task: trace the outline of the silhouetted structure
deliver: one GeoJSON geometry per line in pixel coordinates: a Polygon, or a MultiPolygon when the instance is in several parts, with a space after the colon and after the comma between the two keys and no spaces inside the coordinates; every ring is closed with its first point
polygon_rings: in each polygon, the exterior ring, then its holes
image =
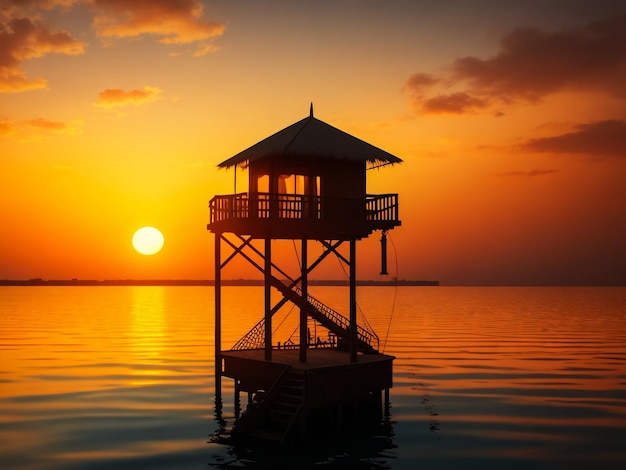
{"type": "Polygon", "coordinates": [[[361,416],[362,411],[382,408],[382,393],[388,406],[388,391],[392,384],[392,356],[378,353],[378,337],[371,329],[357,323],[356,281],[356,242],[377,230],[386,231],[400,225],[397,194],[369,195],[366,191],[366,169],[399,163],[401,159],[314,118],[312,105],[310,115],[221,163],[221,168],[238,167],[249,169],[248,193],[215,196],[210,202],[210,222],[207,228],[215,234],[215,364],[216,396],[221,397],[221,377],[226,376],[235,380],[236,405],[241,391],[248,392],[248,408],[236,423],[235,431],[281,442],[298,430],[301,437],[320,419],[331,429],[339,429],[361,416]],[[221,270],[236,257],[241,257],[264,274],[264,317],[228,351],[221,350],[221,270]],[[349,317],[344,316],[308,294],[308,275],[328,254],[335,254],[349,269],[349,317]],[[277,342],[272,336],[272,316],[288,301],[300,308],[298,341],[277,342]],[[272,260],[272,240],[299,240],[301,244],[300,274],[296,279],[290,276],[272,260]],[[323,252],[313,263],[308,260],[308,241],[318,241],[323,247],[323,252]],[[327,337],[310,337],[312,323],[327,331],[327,337]],[[272,287],[282,294],[282,300],[272,305],[271,292],[272,287]],[[349,256],[341,255],[339,247],[346,241],[349,245],[349,256]],[[223,244],[233,251],[226,257],[222,256],[223,244]],[[263,240],[263,250],[254,246],[252,240],[263,240]]]}

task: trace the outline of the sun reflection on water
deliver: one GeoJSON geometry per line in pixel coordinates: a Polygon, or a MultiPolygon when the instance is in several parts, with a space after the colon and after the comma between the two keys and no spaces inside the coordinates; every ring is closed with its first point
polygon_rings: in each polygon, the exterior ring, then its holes
{"type": "Polygon", "coordinates": [[[131,329],[130,333],[132,340],[132,351],[139,357],[158,357],[162,352],[164,347],[163,342],[167,332],[167,320],[164,307],[164,287],[158,286],[142,287],[144,286],[133,286],[132,291],[131,329]]]}

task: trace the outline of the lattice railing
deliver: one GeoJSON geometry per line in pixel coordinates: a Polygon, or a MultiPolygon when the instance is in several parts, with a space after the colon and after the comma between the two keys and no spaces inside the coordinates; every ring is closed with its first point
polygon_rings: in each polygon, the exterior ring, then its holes
{"type": "Polygon", "coordinates": [[[239,350],[260,349],[264,349],[265,335],[265,320],[263,317],[257,324],[232,347],[232,350],[239,350]]]}

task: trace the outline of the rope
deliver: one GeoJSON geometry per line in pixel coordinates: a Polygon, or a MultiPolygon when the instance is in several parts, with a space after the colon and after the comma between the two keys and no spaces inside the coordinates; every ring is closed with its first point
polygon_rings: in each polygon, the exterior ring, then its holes
{"type": "MultiPolygon", "coordinates": [[[[289,310],[280,323],[274,328],[273,335],[277,333],[278,330],[286,320],[289,316],[291,312],[295,306],[295,304],[291,304],[291,306],[289,310]]],[[[293,337],[293,332],[292,335],[293,337]]]]}
{"type": "MultiPolygon", "coordinates": [[[[357,308],[361,314],[361,316],[370,331],[375,331],[371,324],[370,323],[367,319],[363,311],[357,301],[356,306],[357,308]]],[[[335,257],[345,275],[348,280],[350,280],[350,278],[347,272],[346,271],[344,266],[339,258],[339,257],[335,252],[335,257]]]]}
{"type": "Polygon", "coordinates": [[[394,242],[390,235],[388,235],[390,241],[394,252],[395,264],[395,281],[394,294],[389,322],[387,330],[383,344],[382,353],[384,354],[386,347],[391,325],[396,303],[398,288],[398,258],[397,253],[394,242]]]}
{"type": "MultiPolygon", "coordinates": [[[[292,242],[295,254],[298,264],[301,272],[302,270],[302,265],[298,250],[295,241],[295,239],[292,239],[292,242]]],[[[282,322],[280,323],[279,327],[281,326],[290,314],[296,304],[292,303],[290,308],[282,322]]],[[[296,333],[298,330],[300,325],[296,325],[295,329],[293,330],[291,334],[288,338],[288,340],[292,340],[292,338],[296,333]]]]}
{"type": "Polygon", "coordinates": [[[294,239],[292,239],[292,242],[294,249],[296,257],[300,271],[302,271],[302,265],[298,250],[294,239]]]}

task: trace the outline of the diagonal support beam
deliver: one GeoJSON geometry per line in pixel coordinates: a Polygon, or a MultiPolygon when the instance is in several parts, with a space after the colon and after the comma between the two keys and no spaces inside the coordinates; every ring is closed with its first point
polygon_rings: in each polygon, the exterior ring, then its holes
{"type": "Polygon", "coordinates": [[[331,242],[327,242],[324,240],[319,240],[320,243],[326,247],[327,251],[335,253],[337,257],[347,265],[350,265],[350,261],[337,251],[338,247],[346,240],[339,240],[334,244],[329,243],[331,242]]]}
{"type": "Polygon", "coordinates": [[[220,266],[220,269],[223,269],[237,254],[242,253],[245,246],[249,245],[252,239],[252,237],[245,239],[241,236],[239,237],[244,243],[238,247],[233,243],[221,234],[220,233],[221,238],[229,244],[234,250],[220,266]]]}
{"type": "MultiPolygon", "coordinates": [[[[293,281],[293,278],[285,272],[278,266],[273,262],[270,262],[271,267],[282,275],[286,278],[291,281],[293,281]]],[[[264,259],[265,255],[259,250],[250,243],[247,243],[251,250],[255,252],[258,256],[264,259]]],[[[246,240],[241,235],[237,235],[238,239],[239,237],[242,241],[246,240]]],[[[251,238],[247,239],[251,241],[251,238]]]]}

